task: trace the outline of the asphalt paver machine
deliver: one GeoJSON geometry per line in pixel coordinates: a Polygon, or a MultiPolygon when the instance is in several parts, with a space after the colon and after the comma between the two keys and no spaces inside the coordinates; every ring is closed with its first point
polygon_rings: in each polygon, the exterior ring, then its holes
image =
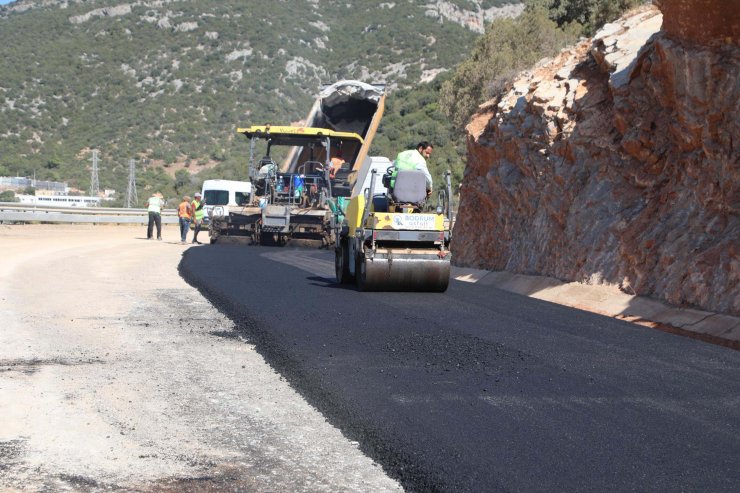
{"type": "Polygon", "coordinates": [[[364,141],[356,133],[335,131],[324,128],[262,125],[236,130],[248,138],[250,143],[249,177],[253,187],[252,207],[244,213],[251,217],[251,228],[255,243],[282,245],[293,239],[318,240],[326,247],[334,243],[331,210],[328,204],[332,199],[332,181],[329,176],[332,147],[360,148],[364,141]],[[294,164],[289,171],[281,171],[273,158],[276,147],[288,147],[294,164]]]}

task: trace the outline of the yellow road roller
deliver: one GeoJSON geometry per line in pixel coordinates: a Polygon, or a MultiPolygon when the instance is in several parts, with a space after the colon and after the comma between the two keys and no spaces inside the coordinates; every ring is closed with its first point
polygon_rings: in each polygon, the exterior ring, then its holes
{"type": "MultiPolygon", "coordinates": [[[[443,292],[447,289],[450,275],[451,255],[449,248],[452,219],[450,171],[445,173],[445,187],[437,195],[437,204],[434,210],[428,212],[425,174],[415,170],[397,171],[393,187],[389,190],[384,187],[376,188],[377,170],[371,170],[369,186],[338,208],[334,215],[341,215],[341,222],[336,220],[335,267],[337,281],[344,284],[355,282],[359,291],[424,291],[443,292]]],[[[383,183],[388,182],[386,173],[383,183]]]]}

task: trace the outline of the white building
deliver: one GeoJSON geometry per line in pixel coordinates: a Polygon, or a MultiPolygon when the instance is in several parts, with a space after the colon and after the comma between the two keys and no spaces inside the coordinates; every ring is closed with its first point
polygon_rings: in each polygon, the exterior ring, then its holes
{"type": "Polygon", "coordinates": [[[42,195],[25,195],[21,194],[16,196],[22,204],[33,205],[41,207],[97,207],[101,205],[101,197],[81,196],[42,195]]]}

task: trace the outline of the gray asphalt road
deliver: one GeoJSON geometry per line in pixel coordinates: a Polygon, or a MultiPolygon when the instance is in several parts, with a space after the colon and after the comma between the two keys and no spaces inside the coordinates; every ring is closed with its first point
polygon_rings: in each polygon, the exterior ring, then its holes
{"type": "Polygon", "coordinates": [[[235,321],[238,328],[304,396],[410,491],[628,491],[738,491],[740,487],[740,352],[482,286],[452,281],[447,293],[361,293],[334,283],[332,252],[221,245],[187,250],[180,266],[181,274],[235,321]]]}

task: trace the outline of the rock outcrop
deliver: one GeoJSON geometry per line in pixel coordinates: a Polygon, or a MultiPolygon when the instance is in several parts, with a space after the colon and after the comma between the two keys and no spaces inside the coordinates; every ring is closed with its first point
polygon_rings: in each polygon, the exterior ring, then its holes
{"type": "MultiPolygon", "coordinates": [[[[483,105],[468,127],[468,162],[461,190],[461,203],[452,246],[457,265],[556,277],[560,280],[619,285],[627,293],[650,296],[678,305],[740,315],[740,151],[740,50],[735,23],[697,22],[693,31],[688,22],[669,9],[680,4],[683,13],[692,0],[661,0],[664,15],[654,7],[645,7],[606,27],[592,40],[586,40],[521,76],[506,93],[483,105]],[[660,30],[664,19],[669,31],[660,30]]],[[[706,4],[727,5],[720,0],[694,0],[706,7],[705,13],[716,12],[706,4]]]]}
{"type": "Polygon", "coordinates": [[[663,23],[662,30],[667,36],[681,40],[715,46],[740,42],[740,2],[736,1],[714,0],[653,0],[663,13],[663,23]]]}
{"type": "Polygon", "coordinates": [[[426,4],[426,15],[432,17],[454,22],[479,33],[484,33],[486,24],[497,18],[516,17],[524,11],[524,4],[514,0],[507,4],[497,7],[495,6],[486,8],[482,6],[480,1],[474,1],[470,2],[464,7],[451,2],[440,0],[435,0],[426,4]]]}

